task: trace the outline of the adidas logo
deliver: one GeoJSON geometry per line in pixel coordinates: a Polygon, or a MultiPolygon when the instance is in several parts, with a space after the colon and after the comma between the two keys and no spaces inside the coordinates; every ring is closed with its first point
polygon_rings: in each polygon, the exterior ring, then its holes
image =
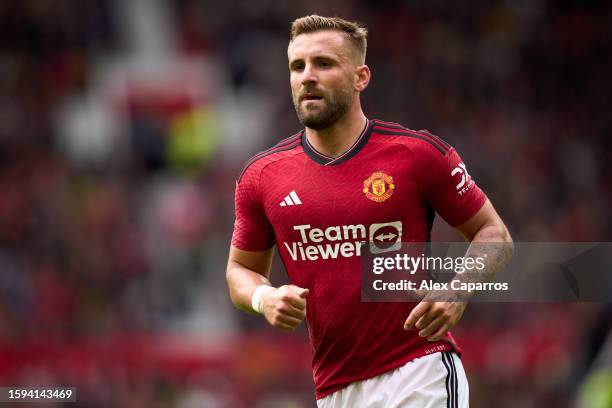
{"type": "Polygon", "coordinates": [[[286,206],[299,205],[303,204],[302,203],[297,195],[295,191],[291,191],[283,200],[280,204],[281,207],[286,206]]]}

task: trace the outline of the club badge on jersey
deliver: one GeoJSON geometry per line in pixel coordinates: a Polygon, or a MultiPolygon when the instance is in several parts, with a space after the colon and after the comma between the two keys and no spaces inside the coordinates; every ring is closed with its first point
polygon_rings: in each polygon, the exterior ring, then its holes
{"type": "Polygon", "coordinates": [[[368,199],[377,202],[383,202],[390,198],[395,188],[392,177],[381,171],[377,171],[364,181],[364,186],[363,191],[368,199]]]}

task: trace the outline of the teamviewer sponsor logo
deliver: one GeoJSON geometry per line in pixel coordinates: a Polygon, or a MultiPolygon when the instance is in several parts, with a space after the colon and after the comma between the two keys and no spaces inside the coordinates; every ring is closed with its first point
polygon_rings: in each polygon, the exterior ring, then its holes
{"type": "Polygon", "coordinates": [[[297,232],[299,237],[297,241],[283,243],[292,260],[311,261],[333,259],[341,257],[348,257],[361,256],[362,243],[370,242],[370,253],[380,253],[398,250],[401,246],[402,225],[401,221],[386,223],[372,224],[368,229],[365,225],[359,224],[332,226],[325,228],[313,228],[310,224],[306,224],[293,226],[293,230],[297,232]]]}
{"type": "Polygon", "coordinates": [[[396,222],[384,223],[379,223],[370,225],[369,233],[370,241],[370,253],[375,254],[399,250],[401,247],[402,225],[401,221],[394,221],[396,222]]]}

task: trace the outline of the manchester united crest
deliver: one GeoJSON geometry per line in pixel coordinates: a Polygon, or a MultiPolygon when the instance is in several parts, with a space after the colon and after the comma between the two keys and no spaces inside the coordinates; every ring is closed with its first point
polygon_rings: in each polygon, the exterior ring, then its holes
{"type": "Polygon", "coordinates": [[[377,171],[364,181],[364,186],[363,191],[368,199],[377,202],[382,202],[388,199],[393,193],[395,187],[393,183],[393,177],[390,176],[381,171],[377,171]]]}

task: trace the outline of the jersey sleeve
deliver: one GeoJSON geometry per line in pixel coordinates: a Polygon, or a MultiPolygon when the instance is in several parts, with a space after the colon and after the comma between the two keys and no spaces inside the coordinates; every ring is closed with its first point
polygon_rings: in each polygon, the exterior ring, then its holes
{"type": "Polygon", "coordinates": [[[232,240],[232,245],[239,249],[247,251],[262,251],[271,248],[274,244],[274,235],[273,230],[265,214],[262,201],[260,197],[258,173],[253,171],[247,171],[240,180],[236,183],[235,198],[235,219],[232,240]]]}
{"type": "Polygon", "coordinates": [[[468,172],[467,168],[454,148],[450,148],[445,155],[427,145],[420,156],[419,177],[421,190],[427,203],[448,223],[454,227],[464,223],[481,209],[487,199],[486,195],[476,184],[468,172]]]}

